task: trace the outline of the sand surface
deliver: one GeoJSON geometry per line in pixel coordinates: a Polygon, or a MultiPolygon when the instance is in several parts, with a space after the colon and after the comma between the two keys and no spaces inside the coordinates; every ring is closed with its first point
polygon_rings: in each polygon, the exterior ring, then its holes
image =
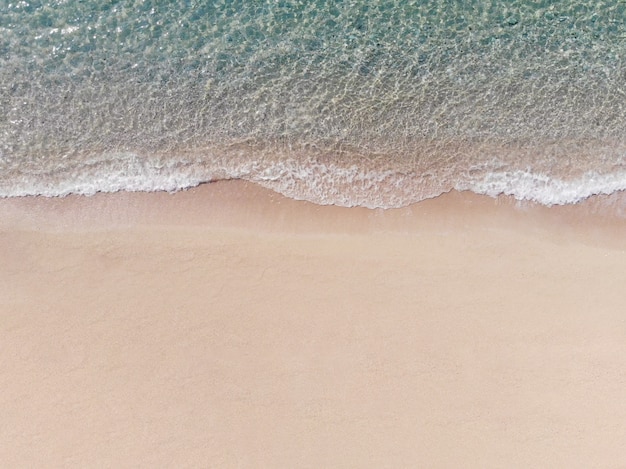
{"type": "Polygon", "coordinates": [[[269,467],[274,468],[397,467],[625,467],[626,455],[626,218],[613,216],[626,206],[622,197],[597,198],[579,206],[546,208],[497,199],[454,193],[399,210],[341,209],[294,201],[247,183],[226,181],[175,194],[113,194],[91,197],[0,199],[0,460],[8,467],[269,467]]]}

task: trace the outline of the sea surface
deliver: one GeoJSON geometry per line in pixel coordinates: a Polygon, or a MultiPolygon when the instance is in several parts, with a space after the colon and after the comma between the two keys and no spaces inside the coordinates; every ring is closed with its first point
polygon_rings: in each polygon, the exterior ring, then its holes
{"type": "Polygon", "coordinates": [[[114,191],[174,191],[217,180],[238,178],[253,181],[295,198],[346,206],[399,207],[454,189],[492,195],[505,194],[546,204],[574,203],[592,195],[626,189],[626,0],[495,1],[330,0],[50,0],[0,0],[0,196],[89,194],[114,191]]]}

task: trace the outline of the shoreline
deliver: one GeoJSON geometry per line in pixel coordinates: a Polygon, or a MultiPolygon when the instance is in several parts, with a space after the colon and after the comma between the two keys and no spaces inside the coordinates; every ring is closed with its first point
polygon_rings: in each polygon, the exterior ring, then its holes
{"type": "Polygon", "coordinates": [[[332,205],[319,205],[308,201],[292,199],[254,183],[241,180],[229,180],[202,184],[193,188],[174,192],[130,192],[98,193],[92,196],[72,195],[61,197],[28,196],[0,199],[0,229],[47,230],[110,230],[144,225],[217,227],[259,231],[310,234],[332,234],[411,233],[425,229],[477,227],[505,229],[527,233],[551,234],[574,241],[609,246],[618,249],[626,248],[622,233],[626,233],[626,190],[606,195],[595,195],[575,204],[545,206],[534,202],[517,200],[511,196],[501,195],[496,197],[455,190],[400,208],[343,207],[332,205]]]}
{"type": "Polygon", "coordinates": [[[248,182],[226,181],[176,193],[127,193],[0,200],[0,407],[0,459],[11,465],[144,466],[279,467],[606,467],[626,464],[621,444],[626,437],[626,405],[622,399],[626,365],[623,286],[626,282],[626,218],[619,216],[625,194],[594,198],[575,206],[549,207],[455,192],[400,209],[340,208],[292,200],[248,182]]]}

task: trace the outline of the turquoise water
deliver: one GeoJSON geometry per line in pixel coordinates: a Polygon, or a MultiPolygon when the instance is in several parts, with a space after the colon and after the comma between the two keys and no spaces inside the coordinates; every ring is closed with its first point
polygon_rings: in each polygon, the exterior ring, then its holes
{"type": "Polygon", "coordinates": [[[361,1],[12,1],[0,1],[0,196],[55,195],[123,190],[175,190],[218,179],[241,178],[255,181],[293,197],[343,205],[400,206],[455,188],[490,194],[506,193],[548,204],[575,202],[593,193],[609,193],[626,187],[626,2],[570,1],[547,2],[497,1],[430,2],[381,0],[361,1]]]}

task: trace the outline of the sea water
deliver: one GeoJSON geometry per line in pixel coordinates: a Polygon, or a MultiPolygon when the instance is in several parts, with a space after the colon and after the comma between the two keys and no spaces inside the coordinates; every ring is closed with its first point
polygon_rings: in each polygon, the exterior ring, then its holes
{"type": "Polygon", "coordinates": [[[91,194],[101,191],[173,191],[216,180],[238,178],[253,181],[292,197],[327,204],[398,207],[454,189],[494,195],[504,193],[546,204],[574,203],[590,195],[626,189],[626,2],[621,0],[506,1],[502,0],[417,1],[411,0],[49,0],[0,0],[0,196],[91,194]]]}

